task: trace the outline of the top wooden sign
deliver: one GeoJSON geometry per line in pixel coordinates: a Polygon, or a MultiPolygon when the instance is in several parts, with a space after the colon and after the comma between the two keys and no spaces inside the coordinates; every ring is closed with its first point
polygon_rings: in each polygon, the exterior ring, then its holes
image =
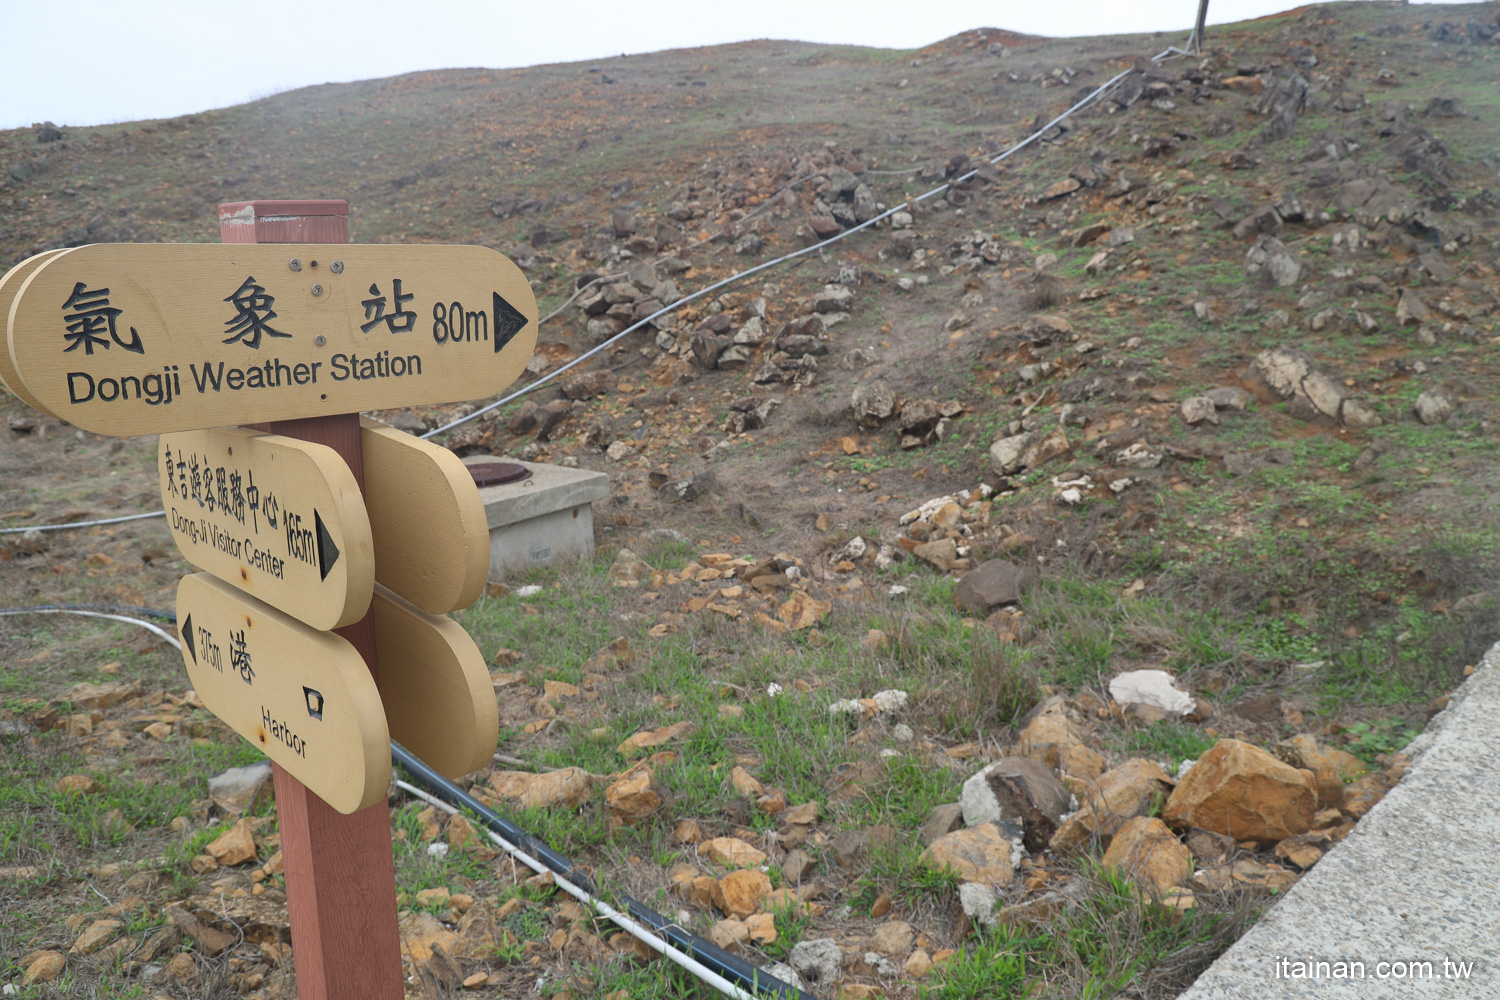
{"type": "Polygon", "coordinates": [[[512,383],[532,356],[539,322],[534,294],[519,267],[498,252],[479,246],[339,244],[100,244],[68,250],[43,261],[26,277],[10,309],[6,333],[10,364],[0,366],[8,381],[15,376],[42,409],[86,430],[117,437],[470,400],[494,395],[512,383]]]}

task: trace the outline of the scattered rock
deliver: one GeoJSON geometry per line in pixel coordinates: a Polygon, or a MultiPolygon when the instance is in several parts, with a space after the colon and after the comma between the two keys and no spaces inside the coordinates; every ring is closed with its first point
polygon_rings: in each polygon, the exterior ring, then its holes
{"type": "Polygon", "coordinates": [[[1253,394],[1243,389],[1236,387],[1216,387],[1203,394],[1211,400],[1217,409],[1241,411],[1248,409],[1255,399],[1253,394]]]}
{"type": "Polygon", "coordinates": [[[843,953],[837,942],[832,937],[801,941],[793,947],[787,958],[787,963],[811,988],[832,985],[839,976],[843,962],[843,953]]]}
{"type": "Polygon", "coordinates": [[[60,794],[83,795],[91,794],[97,790],[97,784],[91,776],[83,774],[71,774],[60,779],[53,784],[53,790],[60,794]]]}
{"type": "Polygon", "coordinates": [[[1017,603],[1030,582],[1030,575],[1020,567],[1003,559],[990,559],[963,576],[954,590],[953,601],[958,609],[978,618],[984,618],[1000,607],[1017,603]]]}
{"type": "Polygon", "coordinates": [[[753,868],[765,863],[767,859],[766,854],[742,840],[732,837],[719,837],[701,843],[698,848],[700,854],[715,863],[726,867],[753,868]]]}
{"type": "Polygon", "coordinates": [[[1049,768],[1030,757],[1010,756],[1004,757],[971,776],[962,787],[960,804],[965,825],[971,827],[987,823],[996,824],[1011,837],[1021,836],[1027,850],[1035,854],[1045,850],[1070,803],[1070,794],[1049,768]]]}
{"type": "Polygon", "coordinates": [[[831,313],[847,312],[852,302],[854,294],[851,288],[841,284],[828,284],[813,297],[813,308],[815,312],[824,314],[831,313]]]}
{"type": "Polygon", "coordinates": [[[1010,475],[1042,465],[1071,451],[1072,447],[1063,428],[1059,427],[1044,436],[1036,431],[998,438],[990,447],[989,454],[992,469],[999,475],[1010,475]]]}
{"type": "Polygon", "coordinates": [[[629,549],[621,549],[608,571],[608,577],[615,586],[624,586],[633,587],[650,578],[651,567],[639,556],[629,549]]]}
{"type": "Polygon", "coordinates": [[[605,789],[605,800],[613,821],[622,826],[633,826],[654,814],[662,805],[662,797],[654,786],[654,774],[649,768],[643,767],[619,779],[605,789]]]}
{"type": "Polygon", "coordinates": [[[1400,289],[1395,314],[1399,326],[1415,325],[1419,326],[1431,319],[1431,310],[1412,289],[1404,287],[1400,289]]]}
{"type": "Polygon", "coordinates": [[[1273,236],[1261,234],[1245,255],[1245,271],[1250,277],[1260,276],[1268,283],[1280,287],[1294,286],[1301,277],[1302,267],[1295,257],[1281,242],[1273,236]]]}
{"type": "Polygon", "coordinates": [[[194,942],[196,949],[209,956],[217,955],[235,944],[238,938],[214,927],[199,918],[184,904],[171,904],[166,909],[166,914],[182,933],[194,942]]]}
{"type": "Polygon", "coordinates": [[[1296,769],[1311,771],[1314,775],[1317,792],[1317,805],[1319,809],[1336,808],[1341,804],[1344,794],[1344,781],[1337,762],[1334,758],[1320,749],[1313,737],[1303,734],[1282,741],[1275,749],[1275,755],[1296,769]]]}
{"type": "Polygon", "coordinates": [[[1204,423],[1215,425],[1219,423],[1216,406],[1211,398],[1205,395],[1188,397],[1182,401],[1179,408],[1180,415],[1185,423],[1194,426],[1204,423]]]}
{"type": "Polygon", "coordinates": [[[1194,711],[1196,703],[1192,696],[1175,687],[1173,675],[1159,670],[1135,670],[1116,675],[1109,683],[1110,696],[1116,701],[1125,705],[1150,705],[1165,712],[1182,716],[1194,711]]]}
{"type": "Polygon", "coordinates": [[[959,898],[961,907],[965,915],[981,926],[993,926],[997,923],[996,908],[999,898],[994,888],[986,884],[975,882],[964,882],[959,885],[959,898]]]}
{"type": "Polygon", "coordinates": [[[1168,798],[1174,782],[1158,764],[1139,758],[1133,758],[1105,774],[1082,796],[1079,810],[1063,821],[1051,842],[1052,850],[1065,852],[1081,850],[1094,840],[1107,844],[1128,819],[1147,814],[1168,798]]]}
{"type": "Polygon", "coordinates": [[[1199,828],[1243,840],[1252,840],[1268,845],[1310,829],[1318,800],[1315,778],[1312,772],[1296,769],[1256,747],[1238,740],[1223,739],[1201,757],[1172,792],[1163,810],[1163,819],[1174,826],[1199,828]]]}
{"type": "Polygon", "coordinates": [[[242,818],[227,831],[206,846],[205,852],[211,856],[222,866],[231,867],[255,859],[257,854],[249,819],[242,818]]]}
{"type": "Polygon", "coordinates": [[[101,919],[92,922],[79,936],[70,949],[69,954],[88,955],[98,951],[113,939],[123,926],[123,921],[111,919],[101,919]]]}
{"type": "Polygon", "coordinates": [[[758,911],[772,889],[771,882],[765,873],[753,868],[747,868],[730,873],[715,883],[712,892],[714,905],[727,915],[743,918],[750,916],[758,911]]]}
{"type": "Polygon", "coordinates": [[[1015,750],[1017,754],[1038,760],[1059,774],[1075,791],[1086,788],[1098,779],[1103,769],[1104,758],[1088,745],[1088,735],[1076,718],[1077,713],[1062,696],[1052,696],[1033,709],[1030,719],[1018,737],[1015,750]]]}
{"type": "Polygon", "coordinates": [[[20,987],[24,989],[38,982],[51,982],[61,974],[66,964],[66,957],[60,952],[48,950],[37,953],[27,966],[21,980],[20,987]]]}
{"type": "Polygon", "coordinates": [[[1289,414],[1303,420],[1330,423],[1340,420],[1345,392],[1336,381],[1316,369],[1310,356],[1301,351],[1283,346],[1262,351],[1244,371],[1243,378],[1249,384],[1261,386],[1268,394],[1287,401],[1289,414]]]}
{"type": "Polygon", "coordinates": [[[142,693],[139,682],[107,682],[102,684],[80,683],[72,686],[61,696],[54,700],[71,702],[76,707],[92,710],[106,710],[113,707],[128,698],[142,693]]]}
{"type": "Polygon", "coordinates": [[[939,838],[959,828],[963,823],[963,808],[961,803],[947,803],[936,806],[927,820],[920,829],[919,836],[924,845],[929,845],[939,838]]]}
{"type": "Polygon", "coordinates": [[[160,975],[168,981],[176,983],[184,987],[192,987],[198,980],[198,966],[192,952],[178,952],[166,963],[160,975]]]}
{"type": "Polygon", "coordinates": [[[819,600],[799,591],[795,593],[777,609],[777,618],[791,630],[800,630],[815,627],[831,612],[832,606],[830,602],[819,600]]]}
{"type": "Polygon", "coordinates": [[[228,816],[239,816],[268,804],[272,796],[272,769],[269,762],[263,761],[254,764],[228,769],[208,779],[208,791],[216,807],[228,816]]]}
{"type": "Polygon", "coordinates": [[[780,863],[779,868],[784,879],[794,886],[801,883],[810,873],[816,864],[813,858],[799,849],[793,849],[786,854],[780,863]]]}
{"type": "Polygon", "coordinates": [[[1192,854],[1161,820],[1153,817],[1137,816],[1125,822],[1115,834],[1100,863],[1105,867],[1118,869],[1123,876],[1147,887],[1158,897],[1167,890],[1182,883],[1192,871],[1192,854]]]}
{"type": "Polygon", "coordinates": [[[878,953],[889,956],[903,956],[909,953],[915,941],[916,933],[910,924],[899,921],[888,921],[876,927],[871,936],[871,947],[878,953]]]}
{"type": "Polygon", "coordinates": [[[859,426],[871,429],[878,428],[896,413],[896,399],[893,389],[883,380],[857,383],[852,393],[850,404],[854,419],[859,426]]]}
{"type": "Polygon", "coordinates": [[[445,925],[431,913],[420,911],[409,914],[400,921],[398,928],[402,944],[402,952],[417,966],[425,965],[433,956],[437,948],[445,954],[455,951],[459,944],[459,935],[445,925]]]}
{"type": "Polygon", "coordinates": [[[945,572],[951,570],[958,557],[957,552],[957,544],[954,539],[945,537],[937,540],[919,544],[912,551],[913,555],[929,563],[938,569],[945,572]]]}
{"type": "Polygon", "coordinates": [[[1431,425],[1443,423],[1452,415],[1456,408],[1452,399],[1441,389],[1429,389],[1423,391],[1413,404],[1412,411],[1419,421],[1425,425],[1431,425]]]}
{"type": "Polygon", "coordinates": [[[595,780],[590,773],[580,767],[568,767],[557,771],[540,774],[529,772],[496,772],[489,777],[488,783],[496,798],[521,808],[578,808],[593,795],[595,780]]]}
{"type": "Polygon", "coordinates": [[[985,823],[944,835],[933,842],[921,855],[923,861],[935,868],[952,867],[965,881],[985,883],[994,886],[1009,884],[1013,876],[1014,868],[1012,844],[995,823],[985,823]]]}

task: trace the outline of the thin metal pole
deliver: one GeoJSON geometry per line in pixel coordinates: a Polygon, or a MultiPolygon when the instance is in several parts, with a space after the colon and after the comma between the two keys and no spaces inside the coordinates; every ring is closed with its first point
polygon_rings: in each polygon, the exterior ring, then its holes
{"type": "Polygon", "coordinates": [[[1209,0],[1200,0],[1195,26],[1188,46],[1189,50],[1196,54],[1201,54],[1203,42],[1209,0]]]}

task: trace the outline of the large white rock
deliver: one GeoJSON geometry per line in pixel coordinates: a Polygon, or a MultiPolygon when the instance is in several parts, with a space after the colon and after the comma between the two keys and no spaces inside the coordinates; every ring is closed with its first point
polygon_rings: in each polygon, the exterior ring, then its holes
{"type": "Polygon", "coordinates": [[[1109,682],[1109,690],[1112,698],[1122,704],[1140,704],[1153,706],[1166,712],[1184,716],[1194,710],[1196,703],[1193,697],[1174,686],[1172,675],[1160,670],[1137,670],[1119,674],[1109,682]]]}

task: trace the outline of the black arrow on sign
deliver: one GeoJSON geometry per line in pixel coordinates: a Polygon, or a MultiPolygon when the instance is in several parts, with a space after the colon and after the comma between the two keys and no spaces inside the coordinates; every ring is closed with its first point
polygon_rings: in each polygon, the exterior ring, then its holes
{"type": "Polygon", "coordinates": [[[181,628],[181,641],[193,658],[193,662],[196,664],[196,654],[194,642],[191,615],[190,614],[184,618],[181,628]]]}
{"type": "Polygon", "coordinates": [[[528,319],[497,292],[492,292],[495,335],[494,342],[494,352],[498,353],[527,325],[528,319]]]}
{"type": "Polygon", "coordinates": [[[339,558],[340,552],[319,514],[315,508],[314,514],[321,579],[325,581],[333,566],[339,558]]]}

